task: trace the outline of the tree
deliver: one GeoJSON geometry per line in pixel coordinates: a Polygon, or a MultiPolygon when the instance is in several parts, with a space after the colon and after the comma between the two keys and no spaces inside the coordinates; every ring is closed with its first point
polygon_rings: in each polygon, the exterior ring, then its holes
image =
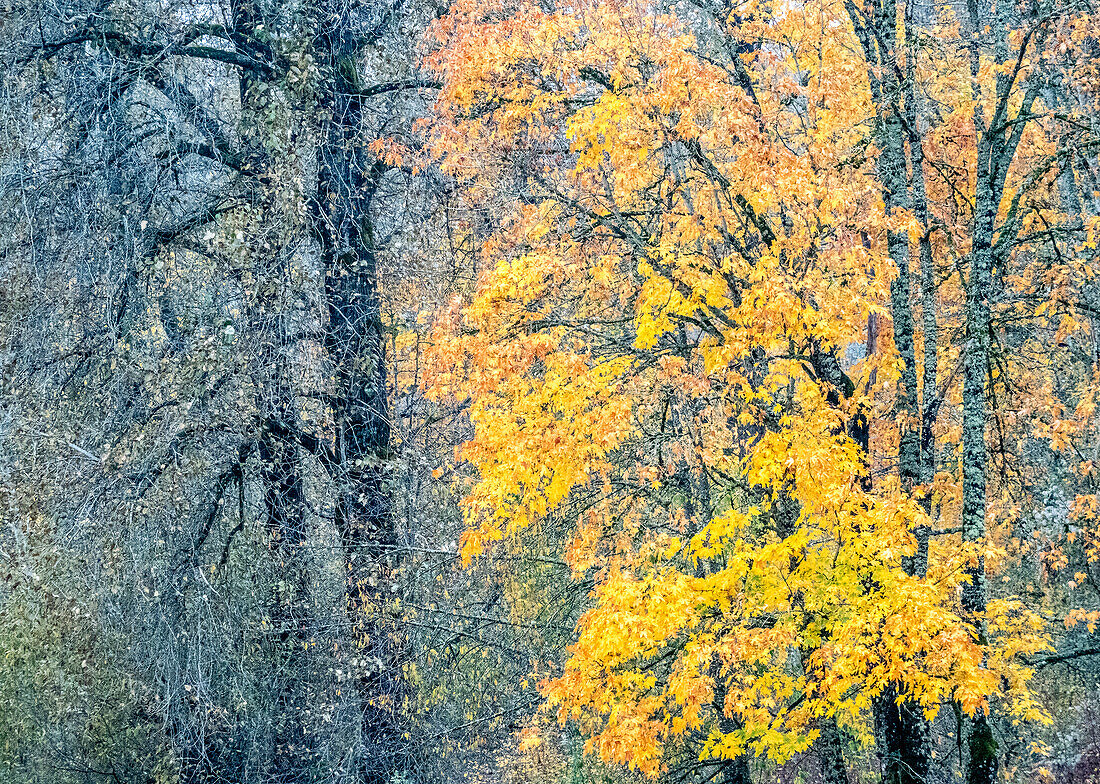
{"type": "Polygon", "coordinates": [[[752,755],[784,762],[811,745],[833,719],[865,739],[870,702],[890,692],[918,718],[954,697],[974,713],[1007,677],[1022,713],[1037,719],[1019,654],[1044,648],[1044,635],[1018,626],[993,661],[976,643],[953,593],[973,549],[954,544],[924,555],[930,521],[918,502],[921,424],[908,277],[908,159],[900,112],[893,110],[869,136],[862,121],[882,109],[875,69],[855,55],[862,31],[829,3],[779,11],[680,6],[659,12],[637,3],[594,3],[557,10],[521,4],[460,3],[435,30],[441,46],[434,63],[445,78],[435,142],[445,167],[473,193],[512,204],[483,248],[484,273],[469,305],[442,317],[434,359],[434,394],[469,396],[475,432],[461,453],[479,472],[467,502],[466,556],[476,556],[490,541],[554,522],[576,527],[567,558],[578,575],[591,569],[597,584],[563,673],[544,689],[562,717],[575,719],[603,757],[655,774],[664,768],[746,779],[752,755]],[[898,481],[867,485],[868,452],[889,444],[890,429],[874,425],[875,443],[862,436],[863,418],[894,409],[906,415],[893,453],[907,462],[898,481]],[[894,316],[894,345],[851,367],[845,359],[889,305],[894,316]],[[875,159],[867,154],[871,141],[891,140],[875,159]],[[679,748],[702,762],[675,765],[679,748]]]}
{"type": "MultiPolygon", "coordinates": [[[[216,6],[181,4],[20,5],[3,23],[6,81],[4,276],[14,284],[2,312],[15,422],[11,446],[26,466],[48,449],[57,470],[75,463],[70,482],[49,486],[39,510],[89,562],[108,559],[118,571],[89,581],[103,596],[94,623],[120,626],[127,667],[141,685],[135,708],[160,717],[182,780],[311,780],[338,774],[350,780],[387,780],[410,763],[399,629],[393,613],[395,537],[389,514],[389,435],[377,261],[389,237],[360,241],[382,220],[395,236],[409,217],[392,196],[400,166],[384,163],[372,141],[406,132],[422,89],[408,43],[420,22],[387,6],[235,2],[216,6]],[[387,60],[373,55],[386,48],[401,53],[387,60]]],[[[24,528],[23,511],[12,511],[12,524],[24,528]]],[[[67,746],[42,754],[84,754],[67,746]]],[[[16,496],[33,492],[19,481],[16,496]]]]}

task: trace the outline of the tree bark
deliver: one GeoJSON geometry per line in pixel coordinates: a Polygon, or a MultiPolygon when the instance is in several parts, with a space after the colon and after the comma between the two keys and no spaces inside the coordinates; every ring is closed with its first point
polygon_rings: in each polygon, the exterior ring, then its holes
{"type": "Polygon", "coordinates": [[[318,201],[320,205],[329,320],[326,341],[335,376],[334,416],[336,431],[337,492],[335,518],[345,558],[347,618],[354,645],[359,651],[356,681],[362,703],[360,777],[364,783],[387,784],[394,774],[407,768],[408,744],[403,714],[407,693],[401,667],[404,644],[400,627],[387,617],[396,589],[397,543],[388,476],[391,430],[387,393],[385,339],[371,204],[387,168],[364,147],[361,131],[365,99],[357,76],[360,53],[347,8],[332,7],[325,31],[316,38],[328,70],[324,110],[331,113],[320,159],[318,201]]]}
{"type": "MultiPolygon", "coordinates": [[[[963,495],[962,502],[962,534],[965,542],[979,543],[985,538],[986,494],[986,452],[985,429],[988,416],[985,383],[989,365],[990,291],[993,284],[991,251],[992,225],[996,210],[988,176],[979,174],[976,203],[975,226],[966,293],[966,340],[964,350],[962,453],[963,495]]],[[[971,784],[994,784],[997,772],[997,747],[986,715],[978,714],[972,722],[968,746],[970,754],[967,769],[967,781],[971,784]]],[[[987,593],[984,556],[978,555],[967,569],[968,580],[962,590],[962,610],[978,631],[978,643],[985,644],[984,619],[987,593]]],[[[978,150],[987,145],[982,139],[978,150]]]]}
{"type": "MultiPolygon", "coordinates": [[[[887,0],[877,0],[870,13],[849,2],[848,9],[867,60],[869,77],[878,112],[875,134],[879,150],[878,169],[886,215],[912,208],[906,140],[906,120],[915,116],[911,84],[899,76],[899,46],[904,43],[897,19],[897,5],[887,0]],[[904,106],[900,101],[905,89],[910,91],[904,106]]],[[[911,273],[909,239],[906,232],[887,230],[887,248],[898,274],[891,285],[890,303],[895,347],[902,364],[894,408],[899,424],[898,475],[902,491],[909,494],[927,472],[924,464],[925,416],[919,405],[914,327],[913,282],[911,273]]],[[[894,685],[872,701],[884,781],[888,784],[915,784],[926,781],[930,767],[931,751],[928,723],[918,706],[900,697],[894,685]]],[[[922,576],[927,568],[928,526],[922,526],[913,532],[917,542],[916,552],[903,560],[903,566],[910,575],[922,576]]],[[[931,264],[930,247],[927,260],[922,250],[921,264],[922,278],[931,264]]],[[[925,357],[936,349],[925,338],[925,357]]],[[[923,195],[923,178],[919,190],[923,195]]]]}

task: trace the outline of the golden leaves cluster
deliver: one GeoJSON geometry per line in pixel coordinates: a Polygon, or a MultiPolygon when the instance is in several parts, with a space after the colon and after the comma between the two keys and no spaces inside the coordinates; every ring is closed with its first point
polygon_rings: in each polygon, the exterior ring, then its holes
{"type": "Polygon", "coordinates": [[[476,557],[490,543],[542,524],[567,530],[566,558],[575,573],[593,576],[595,588],[562,672],[542,684],[549,705],[584,730],[590,751],[656,776],[671,751],[695,741],[699,755],[720,760],[750,753],[782,762],[813,745],[821,720],[832,719],[866,739],[871,700],[890,685],[932,714],[950,700],[977,712],[994,693],[1011,693],[1018,714],[1038,719],[1022,657],[1049,646],[1042,626],[1016,603],[991,604],[988,649],[980,649],[957,604],[960,584],[978,548],[933,545],[926,577],[912,577],[902,566],[916,549],[912,530],[931,521],[895,481],[869,482],[868,450],[853,435],[897,376],[891,346],[867,356],[867,321],[884,313],[894,270],[885,249],[886,229],[906,230],[909,217],[885,214],[868,137],[873,108],[857,42],[841,6],[826,0],[780,10],[750,1],[731,19],[714,19],[683,5],[660,12],[638,0],[581,0],[556,9],[524,0],[460,0],[436,26],[431,64],[445,79],[432,143],[446,171],[461,181],[472,208],[492,216],[478,241],[479,284],[438,317],[428,387],[435,397],[469,400],[473,435],[458,452],[478,476],[465,502],[464,558],[476,557]]]}

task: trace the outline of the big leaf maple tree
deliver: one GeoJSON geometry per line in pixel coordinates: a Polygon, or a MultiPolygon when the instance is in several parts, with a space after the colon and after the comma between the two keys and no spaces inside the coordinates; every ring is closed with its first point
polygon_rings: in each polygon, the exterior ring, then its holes
{"type": "MultiPolygon", "coordinates": [[[[589,751],[652,776],[684,763],[747,782],[751,757],[782,763],[813,747],[833,780],[845,777],[838,730],[870,745],[875,736],[876,702],[904,704],[909,722],[928,721],[946,704],[973,718],[972,779],[989,774],[987,713],[993,707],[1016,723],[1049,721],[1029,687],[1036,656],[1051,648],[1051,626],[1021,598],[985,589],[986,555],[1007,556],[986,530],[986,398],[998,391],[987,335],[995,325],[990,300],[1038,318],[1033,267],[1042,238],[1021,209],[1066,226],[1073,218],[1043,210],[1056,190],[1059,128],[1038,111],[1049,39],[1066,9],[1005,11],[1004,31],[973,30],[974,17],[915,20],[900,6],[831,2],[710,4],[591,0],[558,5],[511,0],[461,0],[435,26],[431,65],[444,79],[432,133],[433,149],[481,220],[472,230],[481,270],[476,289],[458,295],[437,322],[428,383],[432,395],[469,400],[473,434],[457,455],[477,471],[465,503],[464,558],[476,558],[491,542],[551,525],[568,530],[567,563],[595,584],[566,662],[542,687],[548,705],[582,729],[589,751]],[[986,274],[996,265],[1017,270],[1011,280],[986,274]],[[944,279],[954,265],[964,283],[944,279]]],[[[1062,310],[1081,310],[1082,287],[1062,299],[1062,310]]]]}

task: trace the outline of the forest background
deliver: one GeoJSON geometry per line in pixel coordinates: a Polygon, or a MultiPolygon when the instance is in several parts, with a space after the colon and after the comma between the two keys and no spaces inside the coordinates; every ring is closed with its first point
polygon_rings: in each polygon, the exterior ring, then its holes
{"type": "Polygon", "coordinates": [[[1100,782],[1100,411],[1100,124],[1100,22],[1089,0],[574,0],[2,0],[0,41],[0,780],[17,784],[346,782],[729,783],[1100,782]]]}

